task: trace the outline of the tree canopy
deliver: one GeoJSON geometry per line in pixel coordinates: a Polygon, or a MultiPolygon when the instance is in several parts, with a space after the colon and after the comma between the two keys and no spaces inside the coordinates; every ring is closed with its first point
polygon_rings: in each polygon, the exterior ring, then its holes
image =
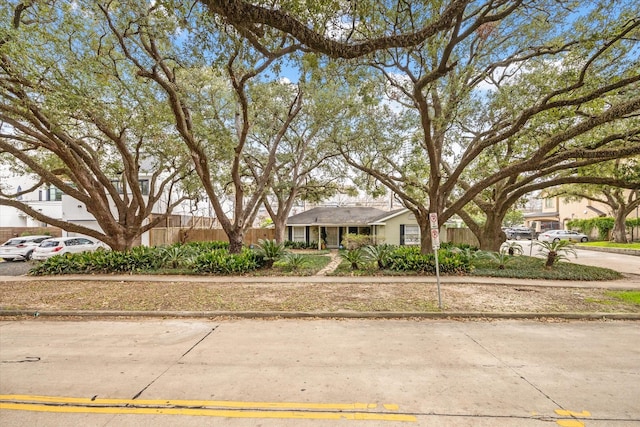
{"type": "MultiPolygon", "coordinates": [[[[502,219],[518,199],[529,192],[565,183],[586,183],[633,188],[638,182],[627,177],[584,175],[575,172],[601,162],[638,156],[640,96],[640,18],[631,1],[508,0],[394,1],[357,0],[344,2],[204,0],[190,4],[176,1],[86,1],[22,2],[15,0],[0,12],[0,119],[2,123],[0,149],[7,159],[90,206],[103,232],[65,226],[70,230],[111,239],[114,246],[127,246],[154,223],[145,220],[162,199],[166,214],[185,198],[207,199],[237,252],[263,201],[275,198],[284,207],[301,194],[302,180],[316,184],[328,174],[310,174],[339,151],[347,164],[370,176],[372,187],[385,186],[413,211],[422,228],[422,250],[429,249],[428,214],[436,211],[442,224],[455,214],[462,215],[487,249],[497,247],[502,219]],[[152,175],[152,190],[148,196],[139,189],[138,179],[144,170],[152,175]],[[485,212],[484,224],[475,223],[471,211],[485,212]],[[340,74],[339,85],[324,78],[340,74]],[[293,170],[293,180],[283,179],[285,170],[293,170]]],[[[12,194],[1,194],[0,203],[16,207],[45,222],[60,225],[55,219],[41,217],[12,194]]],[[[271,210],[272,217],[287,215],[271,210]]]]}

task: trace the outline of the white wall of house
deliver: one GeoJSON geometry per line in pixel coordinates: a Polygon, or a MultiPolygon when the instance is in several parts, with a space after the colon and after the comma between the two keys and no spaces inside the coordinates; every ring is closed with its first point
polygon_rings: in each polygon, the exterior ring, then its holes
{"type": "Polygon", "coordinates": [[[420,232],[418,224],[414,214],[410,210],[385,221],[384,225],[380,225],[376,226],[377,238],[377,243],[383,243],[395,245],[400,245],[401,241],[401,225],[404,225],[405,231],[405,245],[420,245],[420,232]]]}
{"type": "MultiPolygon", "coordinates": [[[[74,223],[95,230],[102,231],[92,214],[87,211],[85,204],[68,195],[63,194],[60,200],[41,200],[46,198],[45,189],[30,192],[22,196],[20,200],[26,203],[34,209],[52,218],[74,223]]],[[[0,227],[46,227],[46,224],[36,220],[18,209],[7,206],[0,206],[0,227]]],[[[35,184],[35,180],[27,176],[16,176],[0,167],[0,181],[6,192],[15,192],[19,189],[25,189],[35,184]]],[[[151,213],[163,213],[167,205],[168,195],[161,199],[151,213]]],[[[182,214],[191,213],[192,209],[188,200],[173,210],[182,214]]],[[[150,240],[148,231],[141,238],[142,245],[148,245],[150,240]]],[[[115,204],[111,203],[111,211],[115,216],[117,212],[115,204]]],[[[78,233],[69,233],[63,230],[63,236],[74,236],[78,233]]],[[[149,196],[144,196],[146,201],[149,196]]]]}

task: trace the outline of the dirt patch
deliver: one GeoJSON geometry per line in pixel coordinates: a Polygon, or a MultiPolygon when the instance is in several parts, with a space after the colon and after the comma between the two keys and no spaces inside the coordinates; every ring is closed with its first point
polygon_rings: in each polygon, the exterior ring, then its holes
{"type": "MultiPolygon", "coordinates": [[[[289,311],[318,312],[439,312],[436,284],[412,283],[304,283],[302,277],[299,283],[245,283],[227,284],[204,282],[141,282],[87,281],[9,281],[0,283],[0,309],[44,311],[51,310],[186,311],[289,311]]],[[[444,311],[453,312],[555,313],[566,312],[640,313],[640,306],[618,300],[603,289],[473,284],[443,284],[441,290],[444,311]]]]}

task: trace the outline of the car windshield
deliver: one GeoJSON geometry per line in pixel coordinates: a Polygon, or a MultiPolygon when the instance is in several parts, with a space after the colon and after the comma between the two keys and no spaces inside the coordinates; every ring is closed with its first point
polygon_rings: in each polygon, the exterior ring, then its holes
{"type": "Polygon", "coordinates": [[[3,244],[3,246],[17,246],[26,242],[26,240],[24,239],[11,239],[3,244]]]}
{"type": "Polygon", "coordinates": [[[43,241],[40,245],[40,247],[45,247],[43,248],[50,247],[54,247],[59,245],[59,241],[43,241]]]}

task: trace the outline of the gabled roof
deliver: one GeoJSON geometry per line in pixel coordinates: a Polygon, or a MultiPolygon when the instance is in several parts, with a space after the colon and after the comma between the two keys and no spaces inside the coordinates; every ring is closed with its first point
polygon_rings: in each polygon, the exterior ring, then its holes
{"type": "Polygon", "coordinates": [[[304,226],[366,226],[380,218],[387,217],[390,213],[382,210],[370,207],[318,207],[287,218],[287,225],[304,226]]]}
{"type": "Polygon", "coordinates": [[[405,213],[409,211],[409,209],[405,208],[402,208],[391,211],[385,212],[377,218],[375,218],[371,221],[371,225],[384,225],[387,221],[405,213]]]}

